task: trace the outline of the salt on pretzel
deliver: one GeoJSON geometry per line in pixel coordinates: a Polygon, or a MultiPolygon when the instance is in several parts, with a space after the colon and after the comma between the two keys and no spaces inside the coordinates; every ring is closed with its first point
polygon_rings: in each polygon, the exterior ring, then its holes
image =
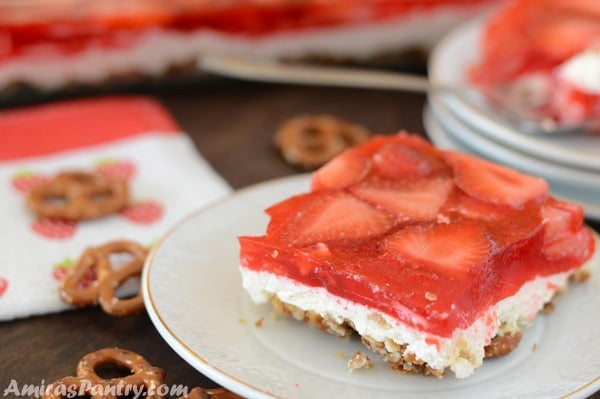
{"type": "Polygon", "coordinates": [[[141,290],[133,297],[126,299],[121,299],[116,296],[116,289],[131,277],[140,276],[145,260],[136,258],[113,272],[108,274],[105,278],[100,280],[98,298],[100,305],[104,311],[110,314],[118,316],[133,314],[142,310],[144,306],[141,290]]]}
{"type": "Polygon", "coordinates": [[[134,241],[118,240],[99,246],[86,249],[78,260],[70,273],[62,280],[60,288],[60,296],[66,302],[78,306],[87,306],[99,303],[105,312],[119,316],[132,314],[143,310],[143,299],[140,289],[134,297],[126,299],[121,299],[116,296],[116,291],[119,286],[131,277],[140,275],[148,250],[134,241]],[[111,256],[120,253],[127,253],[133,258],[119,268],[114,268],[111,262],[111,256]],[[90,281],[88,287],[83,287],[82,281],[95,271],[95,278],[90,281]]]}
{"type": "Polygon", "coordinates": [[[285,160],[294,165],[300,166],[306,169],[313,169],[321,166],[339,154],[346,149],[364,142],[370,137],[371,133],[365,128],[328,115],[306,115],[290,119],[281,124],[275,136],[275,144],[280,150],[285,160]]]}
{"type": "Polygon", "coordinates": [[[98,218],[117,212],[127,205],[129,198],[127,185],[124,180],[95,173],[79,172],[62,172],[49,181],[41,184],[32,189],[27,196],[27,207],[39,217],[51,219],[60,219],[74,221],[98,218]]]}
{"type": "MultiPolygon", "coordinates": [[[[147,392],[157,393],[159,387],[164,381],[165,373],[162,369],[152,366],[145,358],[138,354],[127,350],[116,348],[104,348],[86,355],[81,359],[77,366],[77,376],[83,378],[99,382],[104,382],[112,386],[135,386],[139,388],[145,388],[147,392]],[[100,366],[115,365],[129,370],[131,374],[123,377],[118,377],[105,380],[98,376],[96,371],[100,366]]],[[[150,398],[159,396],[146,396],[150,398]]]]}
{"type": "Polygon", "coordinates": [[[43,395],[42,399],[63,399],[63,393],[68,390],[73,393],[77,393],[81,390],[95,399],[116,399],[117,388],[130,390],[134,387],[145,390],[150,395],[144,396],[149,399],[161,399],[159,387],[164,383],[165,374],[163,370],[150,364],[147,360],[138,354],[127,350],[116,348],[105,348],[85,355],[78,363],[76,376],[62,378],[48,386],[43,395]],[[96,371],[99,367],[114,365],[128,370],[130,375],[108,379],[101,378],[96,371]]]}

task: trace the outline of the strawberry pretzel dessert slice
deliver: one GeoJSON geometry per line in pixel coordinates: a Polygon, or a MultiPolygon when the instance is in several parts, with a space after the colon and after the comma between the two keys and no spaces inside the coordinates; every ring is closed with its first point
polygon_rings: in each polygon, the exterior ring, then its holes
{"type": "Polygon", "coordinates": [[[0,2],[0,87],[23,84],[42,89],[57,89],[71,83],[90,84],[139,76],[159,76],[196,69],[196,59],[204,53],[220,53],[288,60],[369,61],[375,58],[415,53],[415,49],[427,51],[447,31],[459,22],[493,6],[498,0],[208,0],[106,0],[98,1],[76,0],[29,0],[0,2]]]}
{"type": "Polygon", "coordinates": [[[430,374],[441,377],[449,367],[459,379],[469,376],[481,365],[484,358],[505,355],[517,346],[524,327],[567,286],[570,280],[583,281],[589,276],[591,259],[595,251],[595,240],[590,230],[583,224],[583,208],[552,198],[545,181],[466,154],[439,150],[417,136],[401,133],[393,136],[377,136],[366,143],[343,153],[314,173],[310,192],[291,197],[266,209],[271,219],[264,236],[240,236],[240,267],[244,287],[256,303],[271,302],[277,311],[311,323],[328,332],[344,338],[356,331],[366,346],[383,357],[394,369],[404,372],[430,374]]]}
{"type": "MultiPolygon", "coordinates": [[[[473,83],[487,93],[503,91],[509,94],[514,103],[523,104],[537,113],[559,123],[574,124],[600,118],[600,2],[596,0],[510,0],[484,24],[481,46],[481,58],[469,73],[473,83]]],[[[600,132],[600,124],[596,124],[591,131],[600,132]]]]}

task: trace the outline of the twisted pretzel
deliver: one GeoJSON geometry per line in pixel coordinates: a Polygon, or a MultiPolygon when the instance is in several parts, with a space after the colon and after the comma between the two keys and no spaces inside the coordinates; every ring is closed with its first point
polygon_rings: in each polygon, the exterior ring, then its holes
{"type": "Polygon", "coordinates": [[[98,255],[94,248],[87,248],[79,258],[70,273],[61,281],[60,290],[61,298],[66,302],[78,306],[96,305],[98,301],[98,291],[99,281],[105,278],[113,270],[107,262],[99,262],[98,255]],[[83,282],[88,275],[91,279],[87,285],[83,282]]]}
{"type": "Polygon", "coordinates": [[[65,302],[78,306],[94,305],[99,303],[103,310],[110,314],[119,316],[132,314],[143,309],[143,300],[140,289],[134,297],[126,299],[121,299],[116,296],[116,289],[132,276],[140,276],[148,250],[133,241],[120,240],[111,242],[100,246],[86,249],[77,261],[71,272],[62,280],[60,288],[60,296],[65,302]],[[112,267],[110,256],[119,253],[127,253],[134,258],[116,270],[112,267]],[[84,286],[83,281],[88,275],[95,274],[88,286],[84,286]]]}
{"type": "MultiPolygon", "coordinates": [[[[145,358],[138,354],[127,350],[116,348],[105,348],[85,355],[79,362],[76,368],[76,376],[64,377],[49,385],[42,395],[42,399],[63,399],[63,397],[79,397],[80,392],[94,399],[117,399],[133,392],[133,387],[138,391],[145,389],[143,397],[150,399],[160,399],[164,397],[164,382],[165,372],[161,369],[150,364],[145,358]],[[98,368],[111,365],[117,366],[128,370],[130,374],[126,376],[107,379],[100,377],[97,372],[98,368]]],[[[185,396],[179,399],[244,399],[239,396],[222,388],[212,389],[194,388],[185,396]]]]}
{"type": "MultiPolygon", "coordinates": [[[[145,387],[148,392],[157,392],[159,386],[163,384],[165,374],[162,369],[152,366],[147,360],[137,353],[117,348],[104,348],[86,355],[81,359],[77,366],[77,376],[81,378],[86,378],[93,381],[105,382],[109,385],[114,386],[128,386],[145,387]],[[129,376],[113,378],[104,380],[96,374],[96,368],[107,365],[116,365],[128,369],[131,373],[129,376]]],[[[147,396],[151,398],[155,396],[147,396]]]]}
{"type": "Polygon", "coordinates": [[[126,181],[98,174],[82,172],[62,172],[49,181],[41,184],[32,189],[27,196],[27,205],[31,211],[43,218],[69,220],[74,221],[98,218],[119,211],[127,205],[129,196],[126,181]]]}
{"type": "Polygon", "coordinates": [[[302,116],[290,119],[282,124],[275,135],[275,143],[279,148],[285,160],[292,164],[308,169],[320,167],[346,149],[366,141],[371,133],[363,127],[326,115],[318,115],[314,116],[302,116]]]}
{"type": "Polygon", "coordinates": [[[158,388],[163,384],[165,374],[163,370],[153,366],[143,357],[133,352],[117,348],[105,348],[85,355],[77,365],[77,375],[73,377],[67,377],[60,379],[49,386],[42,397],[46,399],[61,399],[65,392],[79,393],[80,390],[94,399],[116,399],[118,393],[123,394],[126,390],[130,390],[134,387],[141,389],[145,388],[147,393],[146,398],[153,399],[161,399],[158,388]],[[108,379],[101,378],[96,371],[97,367],[115,365],[129,370],[131,374],[127,376],[108,379]]]}

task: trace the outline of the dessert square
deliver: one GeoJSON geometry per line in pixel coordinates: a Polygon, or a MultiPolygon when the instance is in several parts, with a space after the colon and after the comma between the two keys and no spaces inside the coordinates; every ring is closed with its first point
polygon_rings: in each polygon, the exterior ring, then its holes
{"type": "Polygon", "coordinates": [[[401,133],[396,135],[380,136],[343,153],[314,173],[310,192],[289,198],[266,209],[270,220],[264,236],[240,236],[240,266],[244,287],[256,303],[271,302],[275,309],[340,337],[346,337],[356,332],[368,348],[379,354],[394,368],[404,372],[430,374],[441,377],[448,368],[459,378],[470,376],[485,358],[507,354],[519,343],[521,331],[572,279],[585,280],[588,263],[596,247],[591,231],[583,224],[583,208],[552,198],[545,181],[463,153],[439,150],[417,136],[401,133]]]}

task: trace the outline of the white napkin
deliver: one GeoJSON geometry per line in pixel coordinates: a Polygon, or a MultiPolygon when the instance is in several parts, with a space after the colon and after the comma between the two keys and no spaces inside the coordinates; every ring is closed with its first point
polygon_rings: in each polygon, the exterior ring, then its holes
{"type": "Polygon", "coordinates": [[[59,281],[86,247],[98,245],[114,239],[130,239],[149,246],[189,213],[228,194],[232,189],[196,151],[193,143],[177,126],[165,110],[153,100],[141,97],[112,97],[98,99],[74,101],[0,113],[0,321],[59,311],[69,308],[60,298],[58,292],[59,281]],[[66,224],[40,222],[25,206],[26,191],[39,180],[65,170],[95,170],[99,168],[106,173],[123,173],[128,176],[130,194],[135,204],[126,211],[97,220],[66,224]]]}

